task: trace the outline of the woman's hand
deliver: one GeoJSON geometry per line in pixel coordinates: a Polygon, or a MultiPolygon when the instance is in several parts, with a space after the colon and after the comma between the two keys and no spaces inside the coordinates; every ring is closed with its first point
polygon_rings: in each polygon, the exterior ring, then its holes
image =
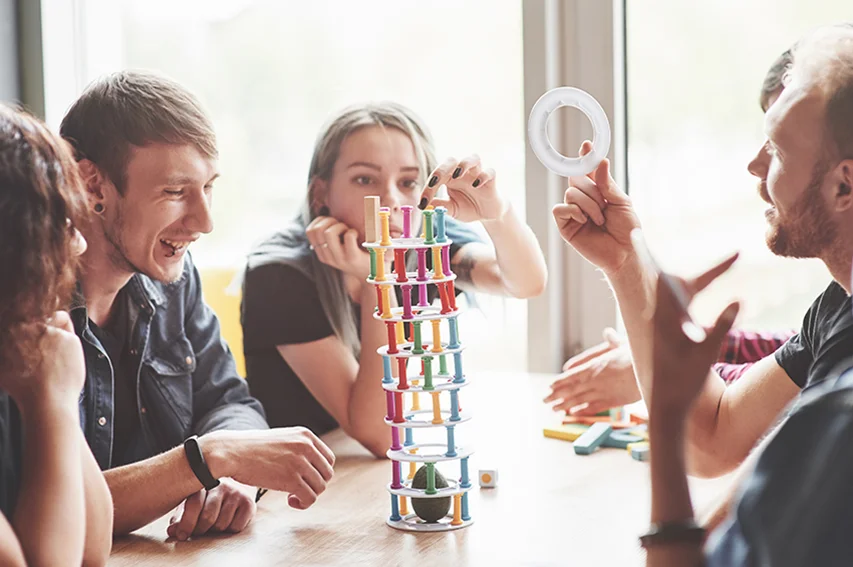
{"type": "Polygon", "coordinates": [[[75,407],[85,380],[85,362],[81,343],[75,333],[69,314],[64,311],[58,311],[44,326],[44,335],[41,342],[42,358],[35,371],[22,374],[0,373],[0,385],[23,409],[46,402],[54,402],[67,403],[75,407]]]}
{"type": "Polygon", "coordinates": [[[615,330],[608,328],[604,331],[605,342],[590,348],[567,361],[563,368],[563,372],[551,385],[551,393],[543,400],[547,403],[558,402],[551,407],[556,411],[564,411],[575,415],[590,416],[604,410],[633,403],[642,398],[635,377],[630,347],[620,339],[615,330]]]}
{"type": "Polygon", "coordinates": [[[430,204],[436,207],[441,206],[446,208],[449,215],[463,222],[484,221],[500,219],[509,207],[508,201],[500,196],[496,188],[495,170],[491,169],[484,169],[477,154],[458,161],[451,157],[433,171],[428,178],[427,186],[423,190],[419,208],[424,209],[430,204]],[[448,199],[433,198],[441,185],[446,185],[448,194],[448,199]]]}
{"type": "MultiPolygon", "coordinates": [[[[359,243],[358,231],[332,217],[324,216],[318,216],[308,226],[306,230],[307,237],[315,253],[321,262],[356,278],[361,282],[365,282],[370,274],[370,260],[369,253],[362,248],[359,243]]],[[[386,252],[385,262],[389,263],[394,257],[386,252]]]]}

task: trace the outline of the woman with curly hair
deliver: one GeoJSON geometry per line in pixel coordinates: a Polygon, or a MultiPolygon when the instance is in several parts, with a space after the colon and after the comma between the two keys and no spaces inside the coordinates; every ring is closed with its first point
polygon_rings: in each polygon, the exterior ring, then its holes
{"type": "Polygon", "coordinates": [[[111,547],[112,503],[107,486],[81,431],[78,401],[85,377],[84,355],[66,310],[75,287],[77,259],[87,245],[75,227],[85,221],[85,197],[77,169],[67,144],[32,117],[0,103],[0,303],[0,511],[0,565],[105,565],[111,547]]]}

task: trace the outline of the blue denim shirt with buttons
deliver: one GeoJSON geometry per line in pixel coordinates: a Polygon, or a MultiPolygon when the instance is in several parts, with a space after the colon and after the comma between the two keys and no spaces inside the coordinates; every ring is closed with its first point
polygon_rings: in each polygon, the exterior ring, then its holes
{"type": "MultiPolygon", "coordinates": [[[[135,384],[140,437],[130,450],[137,460],[148,458],[179,445],[189,436],[222,429],[267,429],[267,425],[261,404],[250,396],[245,380],[238,375],[232,354],[221,336],[218,319],[202,299],[200,277],[188,253],[180,280],[169,284],[158,282],[138,273],[132,277],[119,297],[128,302],[128,314],[132,329],[127,339],[131,357],[138,360],[135,384]]],[[[71,308],[71,316],[85,353],[87,376],[80,400],[80,420],[88,443],[103,470],[113,467],[114,369],[106,351],[91,329],[84,298],[78,294],[71,308]]]]}

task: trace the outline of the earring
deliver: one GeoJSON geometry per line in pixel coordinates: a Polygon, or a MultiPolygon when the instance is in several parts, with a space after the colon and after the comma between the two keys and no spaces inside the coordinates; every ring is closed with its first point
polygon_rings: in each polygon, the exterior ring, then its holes
{"type": "Polygon", "coordinates": [[[99,214],[103,213],[104,209],[104,208],[103,204],[99,203],[96,203],[94,207],[94,212],[98,214],[99,214]]]}

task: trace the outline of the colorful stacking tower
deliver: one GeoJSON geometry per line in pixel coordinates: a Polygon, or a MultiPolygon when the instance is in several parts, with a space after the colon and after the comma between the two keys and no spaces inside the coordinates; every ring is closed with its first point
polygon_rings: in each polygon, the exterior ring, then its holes
{"type": "Polygon", "coordinates": [[[386,392],[387,412],[384,420],[391,428],[391,446],[387,453],[392,465],[392,480],[388,486],[391,497],[391,514],[386,523],[394,528],[410,531],[442,531],[465,527],[472,523],[469,513],[468,493],[473,488],[469,476],[468,462],[473,449],[456,445],[455,427],[471,418],[460,409],[459,389],[468,384],[462,366],[462,345],[459,341],[454,283],[455,277],[449,264],[451,242],[445,232],[446,210],[441,207],[423,212],[423,233],[417,237],[412,236],[412,207],[403,206],[403,235],[399,238],[390,238],[390,210],[379,207],[378,197],[365,197],[366,242],[364,246],[370,253],[370,281],[377,287],[377,308],[373,316],[387,326],[388,344],[376,350],[383,360],[382,386],[386,392]],[[451,512],[437,522],[426,522],[409,509],[409,500],[413,498],[419,503],[432,498],[453,498],[451,512]],[[436,487],[436,462],[458,461],[459,479],[447,479],[447,488],[436,487]],[[447,443],[416,442],[414,431],[444,427],[447,443]],[[426,465],[426,488],[413,488],[412,483],[418,464],[426,465]],[[432,305],[428,302],[428,289],[431,285],[437,287],[440,304],[432,305]],[[400,287],[402,306],[391,307],[393,287],[400,287]],[[416,269],[407,272],[406,261],[409,254],[416,254],[416,269]],[[412,358],[420,361],[418,374],[410,375],[409,362],[412,358]],[[386,258],[393,253],[394,273],[386,273],[386,258]],[[421,409],[421,394],[431,398],[431,408],[421,409]],[[446,321],[447,340],[442,339],[442,321],[446,321]],[[453,357],[453,373],[449,371],[448,360],[453,357]],[[406,477],[403,471],[403,463],[409,463],[406,477]],[[432,269],[428,270],[427,257],[432,260],[432,269]],[[437,373],[433,363],[437,357],[438,363],[437,373]]]}

